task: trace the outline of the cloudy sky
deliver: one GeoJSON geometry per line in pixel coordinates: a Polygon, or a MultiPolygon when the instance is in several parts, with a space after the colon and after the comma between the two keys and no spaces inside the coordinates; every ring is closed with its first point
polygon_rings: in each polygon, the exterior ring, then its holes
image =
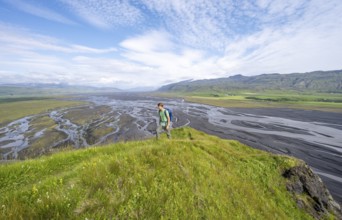
{"type": "Polygon", "coordinates": [[[0,83],[63,83],[102,86],[111,86],[120,88],[153,87],[182,80],[224,77],[237,74],[250,75],[265,73],[286,73],[342,69],[342,0],[336,0],[120,0],[0,0],[0,83]]]}

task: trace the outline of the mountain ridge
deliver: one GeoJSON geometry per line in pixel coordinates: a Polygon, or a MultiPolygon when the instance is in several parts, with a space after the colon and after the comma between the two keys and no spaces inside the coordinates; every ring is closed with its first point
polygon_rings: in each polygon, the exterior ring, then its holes
{"type": "Polygon", "coordinates": [[[159,88],[158,91],[167,92],[201,92],[203,91],[220,92],[235,90],[285,90],[308,91],[342,93],[342,70],[334,70],[332,71],[318,71],[303,73],[279,74],[281,73],[262,74],[254,76],[244,76],[240,74],[234,75],[229,77],[212,79],[207,79],[188,81],[183,81],[165,85],[159,88]]]}

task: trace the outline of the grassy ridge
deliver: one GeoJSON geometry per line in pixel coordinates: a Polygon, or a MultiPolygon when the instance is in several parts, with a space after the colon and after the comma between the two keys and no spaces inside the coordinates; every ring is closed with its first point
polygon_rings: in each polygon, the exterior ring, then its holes
{"type": "Polygon", "coordinates": [[[280,173],[300,162],[290,157],[274,155],[248,147],[236,141],[223,140],[189,128],[172,130],[174,139],[170,141],[165,139],[158,141],[152,140],[130,142],[114,144],[102,147],[60,153],[38,159],[4,165],[0,165],[0,219],[113,219],[154,219],[158,218],[173,219],[311,219],[311,217],[298,207],[286,189],[284,180],[280,173]]]}
{"type": "Polygon", "coordinates": [[[48,111],[49,110],[62,107],[67,107],[79,105],[83,104],[83,102],[58,100],[52,98],[40,97],[31,98],[9,99],[0,99],[0,123],[4,123],[30,115],[48,111]]]}

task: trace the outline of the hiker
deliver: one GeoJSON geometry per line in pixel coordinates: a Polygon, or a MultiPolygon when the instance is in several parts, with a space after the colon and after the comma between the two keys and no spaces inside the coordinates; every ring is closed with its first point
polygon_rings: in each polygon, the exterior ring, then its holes
{"type": "Polygon", "coordinates": [[[164,130],[167,134],[168,139],[172,138],[171,137],[171,132],[170,134],[171,126],[171,116],[169,110],[164,108],[164,107],[163,103],[158,103],[157,105],[159,112],[158,110],[159,116],[159,125],[157,126],[156,133],[156,138],[159,139],[159,136],[164,130]]]}

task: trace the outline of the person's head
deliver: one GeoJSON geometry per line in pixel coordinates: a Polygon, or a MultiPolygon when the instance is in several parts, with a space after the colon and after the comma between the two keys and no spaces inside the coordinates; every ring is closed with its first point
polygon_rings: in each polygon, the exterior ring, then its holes
{"type": "Polygon", "coordinates": [[[164,108],[164,107],[163,103],[158,103],[157,106],[159,110],[163,110],[164,108]]]}

